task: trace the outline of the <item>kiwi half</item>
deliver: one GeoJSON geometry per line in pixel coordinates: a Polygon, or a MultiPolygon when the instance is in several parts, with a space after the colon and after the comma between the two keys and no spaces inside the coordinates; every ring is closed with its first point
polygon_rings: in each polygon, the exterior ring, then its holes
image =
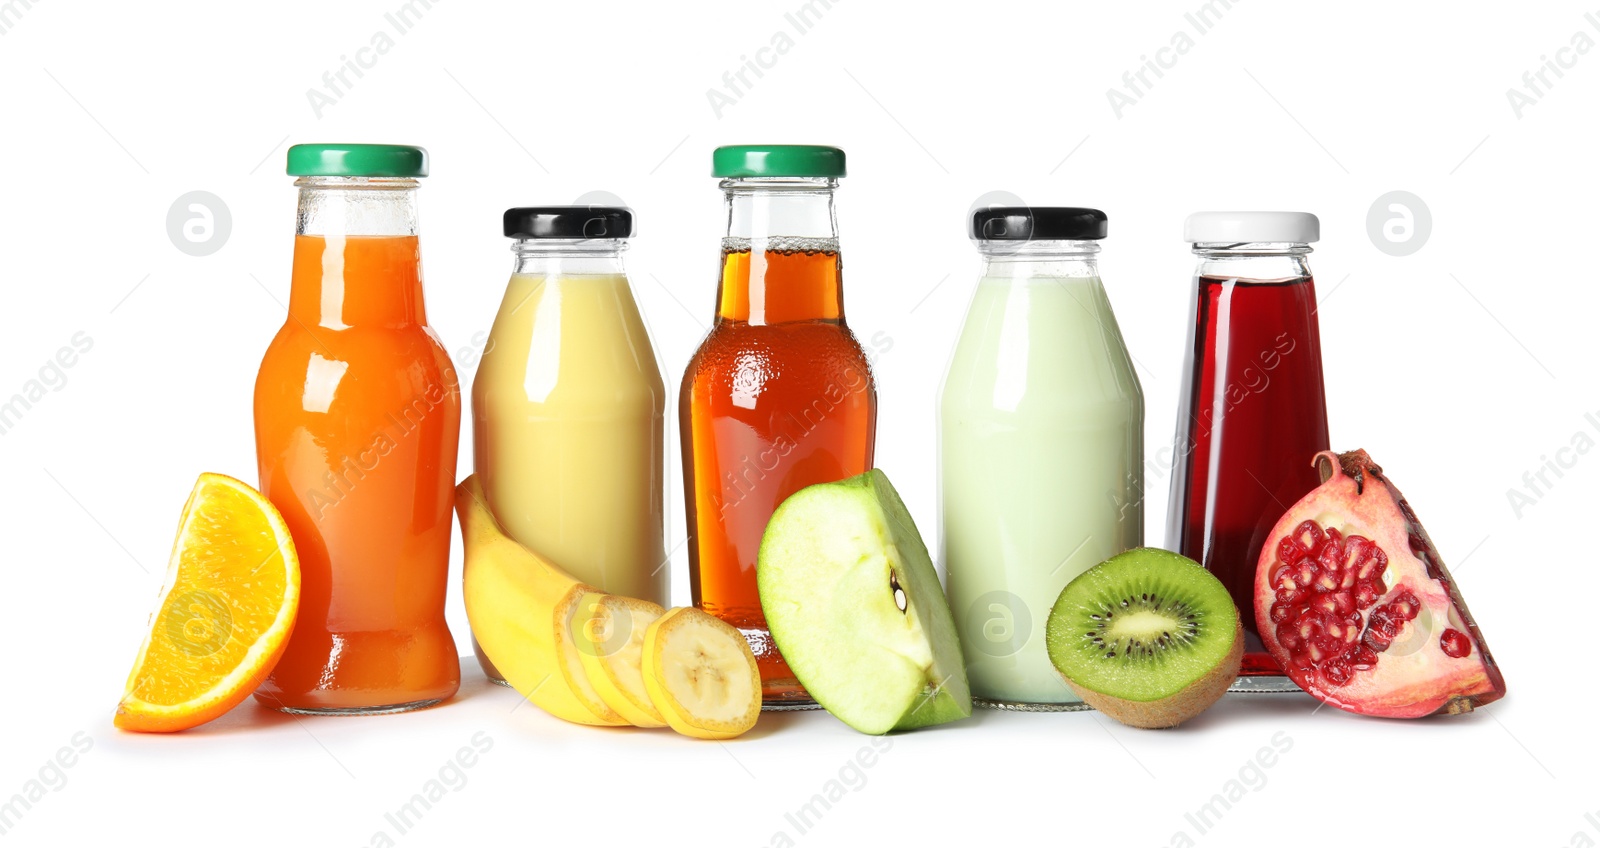
{"type": "Polygon", "coordinates": [[[1065,587],[1052,608],[1046,626],[1047,649],[1053,665],[1084,702],[1125,724],[1148,728],[1173,727],[1205,710],[1222,696],[1238,676],[1244,644],[1238,611],[1222,582],[1194,561],[1165,550],[1141,548],[1124,552],[1084,572],[1065,587]]]}

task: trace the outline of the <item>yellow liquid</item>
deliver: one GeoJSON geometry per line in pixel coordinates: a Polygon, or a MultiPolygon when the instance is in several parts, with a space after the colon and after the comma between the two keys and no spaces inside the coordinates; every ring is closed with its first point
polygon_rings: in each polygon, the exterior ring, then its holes
{"type": "Polygon", "coordinates": [[[624,275],[533,276],[518,274],[511,278],[473,385],[475,468],[494,514],[508,535],[604,592],[668,604],[669,575],[663,543],[663,421],[665,392],[650,342],[624,275]]]}

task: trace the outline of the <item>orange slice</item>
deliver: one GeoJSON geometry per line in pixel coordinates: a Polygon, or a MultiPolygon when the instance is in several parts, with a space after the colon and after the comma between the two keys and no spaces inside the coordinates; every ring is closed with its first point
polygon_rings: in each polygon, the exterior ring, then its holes
{"type": "Polygon", "coordinates": [[[300,590],[299,566],[292,539],[278,511],[257,490],[231,477],[206,472],[200,476],[184,508],[161,599],[115,714],[117,728],[157,733],[184,730],[217,718],[242,701],[262,682],[282,654],[296,616],[300,590]]]}

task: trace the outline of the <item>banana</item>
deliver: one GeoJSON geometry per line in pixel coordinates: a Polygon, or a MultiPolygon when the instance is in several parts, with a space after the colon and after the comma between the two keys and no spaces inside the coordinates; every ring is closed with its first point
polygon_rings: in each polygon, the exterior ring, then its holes
{"type": "Polygon", "coordinates": [[[579,653],[585,675],[605,703],[628,722],[641,727],[666,727],[666,720],[652,703],[644,682],[642,667],[642,649],[647,627],[666,612],[659,605],[643,600],[588,592],[577,602],[575,622],[570,628],[579,653]]]}
{"type": "Polygon", "coordinates": [[[760,715],[761,701],[760,680],[755,658],[744,636],[730,625],[695,608],[675,608],[650,624],[645,633],[642,650],[642,675],[652,703],[674,730],[691,738],[722,739],[736,737],[753,727],[760,715]]]}
{"type": "Polygon", "coordinates": [[[456,489],[456,505],[464,543],[464,598],[471,628],[485,654],[514,688],[536,706],[567,722],[614,727],[628,722],[605,704],[584,676],[580,656],[569,629],[581,597],[593,589],[504,534],[488,508],[486,498],[475,476],[469,476],[456,489]]]}

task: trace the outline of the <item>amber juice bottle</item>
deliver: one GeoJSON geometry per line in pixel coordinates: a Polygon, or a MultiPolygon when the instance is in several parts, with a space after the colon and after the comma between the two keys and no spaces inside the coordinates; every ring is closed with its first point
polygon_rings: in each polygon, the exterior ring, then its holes
{"type": "Polygon", "coordinates": [[[713,327],[689,363],[682,384],[680,410],[688,525],[691,593],[695,604],[741,630],[750,642],[762,676],[764,706],[777,709],[807,706],[812,703],[771,640],[759,600],[755,572],[760,541],[770,515],[784,499],[805,486],[852,477],[871,468],[877,398],[868,360],[844,320],[840,253],[833,204],[838,177],[844,174],[844,152],[828,147],[771,145],[718,148],[713,175],[723,177],[727,226],[722,245],[717,313],[713,327]]]}

